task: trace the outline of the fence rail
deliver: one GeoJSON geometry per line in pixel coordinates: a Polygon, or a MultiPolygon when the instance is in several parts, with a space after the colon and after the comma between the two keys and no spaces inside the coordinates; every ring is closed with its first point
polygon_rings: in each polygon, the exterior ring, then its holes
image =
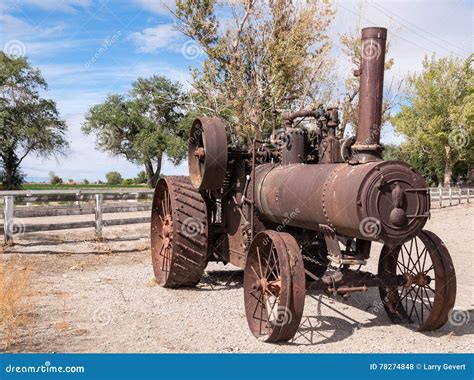
{"type": "Polygon", "coordinates": [[[456,188],[458,187],[444,188],[439,187],[437,188],[430,188],[431,206],[441,208],[460,204],[465,203],[469,203],[474,194],[474,189],[470,188],[456,188]]]}
{"type": "MultiPolygon", "coordinates": [[[[129,191],[119,190],[59,190],[15,191],[0,191],[0,207],[3,203],[3,225],[0,225],[0,233],[4,235],[5,243],[13,243],[13,237],[19,232],[33,232],[85,228],[95,228],[95,232],[98,237],[102,237],[102,228],[108,226],[132,224],[149,222],[150,217],[139,217],[115,219],[103,219],[103,214],[116,213],[138,212],[151,210],[151,200],[153,196],[153,190],[146,189],[129,191]],[[41,224],[20,224],[16,218],[52,217],[66,216],[93,215],[95,220],[41,224]],[[108,201],[113,203],[104,203],[108,201]]],[[[465,203],[469,203],[474,194],[474,188],[430,188],[431,207],[445,207],[465,203]]]]}
{"type": "Polygon", "coordinates": [[[113,219],[103,219],[103,214],[146,211],[151,210],[151,200],[153,196],[153,190],[144,189],[131,191],[115,190],[64,190],[56,191],[52,190],[24,191],[16,191],[0,192],[0,204],[3,203],[3,225],[0,225],[0,233],[4,235],[4,244],[12,244],[14,236],[19,233],[47,231],[83,228],[95,228],[96,237],[102,237],[102,228],[108,226],[133,224],[149,222],[150,217],[140,217],[113,219]],[[35,224],[25,224],[17,218],[55,217],[62,216],[90,215],[94,214],[94,220],[84,221],[35,224]],[[103,203],[106,201],[113,201],[113,203],[103,203]]]}

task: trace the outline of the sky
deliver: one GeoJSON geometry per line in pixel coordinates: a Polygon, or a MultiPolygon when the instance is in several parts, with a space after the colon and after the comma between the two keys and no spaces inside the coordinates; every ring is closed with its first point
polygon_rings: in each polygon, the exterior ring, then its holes
{"type": "MultiPolygon", "coordinates": [[[[0,47],[7,53],[26,56],[32,65],[39,68],[48,84],[48,91],[43,95],[56,101],[61,116],[69,126],[67,138],[70,143],[70,151],[67,157],[45,159],[29,156],[24,161],[22,169],[29,179],[46,179],[50,170],[65,179],[88,180],[104,179],[105,173],[115,169],[125,178],[133,178],[142,168],[121,159],[96,150],[93,136],[84,136],[80,130],[85,114],[93,105],[103,102],[108,93],[126,93],[137,78],[158,74],[183,83],[184,88],[190,88],[189,67],[199,67],[204,57],[203,53],[177,31],[167,5],[173,7],[173,1],[147,0],[0,0],[0,47]]],[[[423,57],[427,55],[466,57],[473,49],[473,2],[468,0],[425,1],[421,0],[401,1],[363,1],[361,18],[361,1],[338,0],[333,3],[337,12],[329,33],[333,38],[332,56],[336,59],[337,71],[342,78],[351,68],[343,54],[337,38],[339,34],[353,30],[359,19],[361,26],[381,26],[389,28],[390,54],[395,60],[395,65],[386,76],[386,84],[392,81],[396,83],[410,72],[420,71],[423,57]]],[[[187,163],[176,166],[165,160],[162,169],[163,174],[187,175],[187,163]]],[[[402,140],[389,125],[382,132],[382,143],[398,143],[402,140]]]]}

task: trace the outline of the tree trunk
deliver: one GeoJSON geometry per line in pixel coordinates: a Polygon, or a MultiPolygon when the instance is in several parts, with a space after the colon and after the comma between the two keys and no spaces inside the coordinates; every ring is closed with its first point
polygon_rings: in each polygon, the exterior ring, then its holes
{"type": "Polygon", "coordinates": [[[144,164],[147,181],[147,185],[151,188],[155,188],[157,182],[159,178],[161,170],[162,159],[162,155],[156,158],[157,164],[156,171],[154,170],[152,161],[149,159],[145,160],[144,164]]]}
{"type": "Polygon", "coordinates": [[[447,145],[446,147],[445,145],[445,154],[446,152],[445,160],[444,181],[444,187],[450,187],[452,178],[453,170],[451,156],[451,146],[447,145]]]}
{"type": "Polygon", "coordinates": [[[13,149],[7,149],[2,156],[3,176],[2,183],[3,181],[3,190],[15,190],[20,189],[23,182],[23,178],[21,174],[18,170],[19,168],[18,159],[13,149]]]}

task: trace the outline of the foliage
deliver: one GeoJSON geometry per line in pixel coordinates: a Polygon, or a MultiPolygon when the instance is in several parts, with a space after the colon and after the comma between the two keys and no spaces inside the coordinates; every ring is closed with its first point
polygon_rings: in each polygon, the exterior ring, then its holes
{"type": "Polygon", "coordinates": [[[167,155],[173,163],[177,164],[186,156],[186,142],[189,126],[185,126],[178,122],[183,116],[181,106],[183,96],[181,85],[162,76],[153,76],[148,79],[139,79],[133,83],[132,90],[126,95],[113,94],[108,96],[104,103],[92,107],[86,116],[82,129],[85,134],[95,133],[96,137],[96,144],[99,149],[121,156],[134,163],[144,165],[148,184],[153,187],[160,173],[163,154],[167,155]]]}
{"type": "Polygon", "coordinates": [[[20,168],[22,162],[26,156],[33,154],[44,157],[65,153],[68,147],[68,143],[65,137],[67,127],[65,123],[60,117],[54,101],[41,97],[40,92],[47,89],[47,85],[39,70],[32,68],[26,59],[11,57],[0,51],[0,158],[3,187],[9,189],[20,188],[23,178],[20,168]]]}
{"type": "Polygon", "coordinates": [[[66,183],[54,185],[41,183],[25,183],[22,187],[26,190],[45,190],[80,189],[118,189],[125,188],[130,189],[143,188],[143,185],[135,185],[137,184],[129,185],[125,185],[122,183],[115,185],[110,185],[102,183],[92,184],[68,184],[66,183]]]}
{"type": "Polygon", "coordinates": [[[181,31],[193,40],[206,55],[202,69],[193,71],[193,89],[191,93],[191,103],[196,105],[195,112],[223,116],[247,143],[255,135],[259,136],[272,127],[273,110],[305,107],[328,96],[327,85],[332,64],[329,54],[331,46],[327,31],[335,13],[327,0],[316,0],[309,2],[249,0],[221,4],[216,0],[177,0],[175,14],[181,31]],[[225,23],[218,23],[217,15],[220,11],[230,14],[232,19],[225,23]]]}
{"type": "Polygon", "coordinates": [[[401,151],[400,146],[392,144],[385,144],[383,148],[382,155],[383,159],[387,161],[400,160],[402,160],[402,155],[401,151]]]}
{"type": "Polygon", "coordinates": [[[128,186],[132,185],[134,184],[134,180],[130,178],[126,178],[128,179],[123,179],[122,184],[128,186]]]}
{"type": "Polygon", "coordinates": [[[136,178],[134,179],[134,183],[137,184],[142,184],[147,182],[146,173],[144,171],[140,171],[139,173],[138,171],[136,178]]]}
{"type": "Polygon", "coordinates": [[[90,184],[89,180],[85,179],[82,181],[82,184],[86,185],[90,184]]]}
{"type": "Polygon", "coordinates": [[[56,172],[50,171],[49,174],[49,183],[53,185],[55,185],[63,183],[63,182],[62,178],[61,178],[54,173],[56,172]]]}
{"type": "Polygon", "coordinates": [[[119,172],[115,171],[111,171],[111,172],[106,173],[105,177],[108,185],[117,185],[121,183],[122,183],[123,180],[121,175],[119,172]]]}
{"type": "Polygon", "coordinates": [[[438,178],[444,178],[444,186],[450,186],[454,174],[461,174],[466,177],[468,169],[472,166],[474,155],[474,143],[473,139],[474,125],[474,88],[472,62],[474,55],[464,59],[449,57],[438,58],[434,55],[424,58],[422,73],[408,76],[405,88],[406,101],[401,107],[401,111],[391,120],[397,131],[406,137],[406,141],[401,147],[410,156],[416,167],[422,170],[428,170],[431,177],[438,178]]]}

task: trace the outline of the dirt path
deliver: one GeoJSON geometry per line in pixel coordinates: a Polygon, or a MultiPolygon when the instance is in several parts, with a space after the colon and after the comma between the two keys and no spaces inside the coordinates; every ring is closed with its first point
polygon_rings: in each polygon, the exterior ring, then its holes
{"type": "MultiPolygon", "coordinates": [[[[474,206],[463,205],[434,211],[426,227],[442,237],[453,257],[458,278],[458,295],[455,309],[463,311],[471,320],[456,327],[449,323],[437,332],[416,333],[406,327],[391,324],[382,308],[377,289],[370,289],[368,293],[354,294],[348,301],[336,300],[315,292],[307,295],[303,322],[293,342],[286,344],[270,345],[257,341],[248,330],[243,303],[242,272],[230,266],[211,264],[207,269],[206,276],[196,289],[170,290],[155,285],[150,261],[148,227],[144,225],[105,228],[105,242],[94,242],[92,229],[26,235],[9,251],[26,254],[35,267],[35,283],[39,291],[36,300],[36,324],[24,332],[11,351],[73,352],[329,352],[472,352],[474,328],[474,286],[472,260],[474,206]]],[[[374,270],[380,248],[378,244],[368,265],[368,270],[374,270]]]]}

